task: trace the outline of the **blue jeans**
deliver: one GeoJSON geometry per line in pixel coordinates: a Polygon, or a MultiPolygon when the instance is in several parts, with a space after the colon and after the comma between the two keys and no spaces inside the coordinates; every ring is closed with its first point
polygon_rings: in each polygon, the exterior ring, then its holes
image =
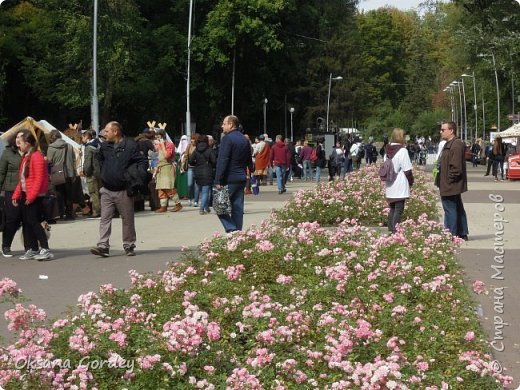
{"type": "Polygon", "coordinates": [[[281,165],[283,166],[277,166],[273,167],[275,168],[277,183],[278,188],[279,192],[283,191],[285,187],[285,173],[286,169],[285,166],[281,165]]]}
{"type": "Polygon", "coordinates": [[[311,180],[312,174],[312,170],[311,161],[309,160],[303,160],[302,164],[303,166],[303,176],[304,180],[311,180]]]}
{"type": "Polygon", "coordinates": [[[188,187],[188,196],[190,201],[198,202],[199,198],[199,189],[197,185],[195,184],[194,175],[194,168],[192,167],[188,167],[187,175],[188,187]]]}
{"type": "Polygon", "coordinates": [[[449,230],[452,235],[460,237],[468,235],[468,229],[467,218],[465,210],[462,201],[461,194],[456,195],[448,196],[441,196],[441,200],[445,215],[444,218],[444,224],[445,228],[449,230]]]}
{"type": "Polygon", "coordinates": [[[244,203],[244,192],[245,182],[240,183],[232,183],[228,184],[228,188],[232,209],[231,215],[224,214],[218,216],[226,232],[227,233],[232,232],[238,230],[242,230],[243,225],[244,203]]]}
{"type": "Polygon", "coordinates": [[[345,174],[346,174],[353,171],[353,163],[351,158],[345,160],[345,174]]]}
{"type": "Polygon", "coordinates": [[[209,203],[210,195],[211,185],[202,185],[204,186],[197,185],[198,189],[198,191],[201,195],[201,199],[199,203],[200,211],[207,211],[209,208],[209,203]]]}
{"type": "Polygon", "coordinates": [[[317,165],[316,167],[315,182],[318,183],[320,182],[321,174],[321,168],[317,165]]]}

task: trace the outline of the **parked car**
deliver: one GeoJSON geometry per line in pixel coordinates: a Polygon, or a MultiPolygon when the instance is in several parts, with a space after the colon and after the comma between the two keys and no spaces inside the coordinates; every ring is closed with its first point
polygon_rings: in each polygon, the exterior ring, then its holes
{"type": "Polygon", "coordinates": [[[466,145],[465,148],[465,157],[466,161],[472,161],[472,157],[471,146],[466,145]]]}

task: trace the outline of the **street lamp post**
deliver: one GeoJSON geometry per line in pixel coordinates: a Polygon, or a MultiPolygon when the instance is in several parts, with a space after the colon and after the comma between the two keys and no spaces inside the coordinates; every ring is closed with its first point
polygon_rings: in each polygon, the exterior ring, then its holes
{"type": "Polygon", "coordinates": [[[192,23],[193,1],[194,0],[190,0],[189,9],[188,37],[187,48],[187,67],[186,90],[186,134],[189,140],[191,137],[191,123],[190,100],[190,71],[191,49],[191,43],[192,23]]]}
{"type": "Polygon", "coordinates": [[[461,78],[462,89],[463,93],[464,113],[464,140],[466,144],[467,142],[467,107],[466,101],[465,88],[464,80],[465,79],[461,78]]]}
{"type": "Polygon", "coordinates": [[[458,118],[459,116],[458,111],[458,107],[455,100],[455,89],[454,85],[450,84],[447,88],[450,92],[450,102],[452,106],[452,121],[454,122],[458,122],[458,118]]]}
{"type": "Polygon", "coordinates": [[[328,134],[329,128],[329,116],[330,104],[330,100],[331,88],[332,80],[337,81],[344,79],[340,76],[334,77],[333,79],[332,74],[333,73],[330,73],[329,78],[328,92],[327,103],[326,123],[326,131],[328,134]]]}
{"type": "Polygon", "coordinates": [[[450,96],[452,107],[452,121],[456,121],[456,119],[458,116],[458,111],[457,106],[455,100],[455,95],[454,87],[449,87],[451,92],[450,96]]]}
{"type": "Polygon", "coordinates": [[[481,53],[476,56],[481,57],[492,57],[493,64],[494,68],[495,78],[496,84],[497,104],[497,121],[498,131],[500,131],[500,99],[499,88],[498,77],[495,58],[493,51],[491,54],[483,54],[481,53]]]}
{"type": "Polygon", "coordinates": [[[266,106],[268,102],[268,99],[266,98],[264,98],[263,103],[263,110],[264,128],[264,134],[268,133],[267,132],[266,119],[266,106]]]}
{"type": "Polygon", "coordinates": [[[98,1],[94,0],[93,21],[93,62],[92,81],[91,122],[92,129],[99,135],[99,107],[97,89],[97,30],[98,8],[98,1]]]}
{"type": "Polygon", "coordinates": [[[453,91],[451,86],[448,86],[444,88],[443,92],[448,93],[449,93],[450,102],[451,114],[451,120],[454,121],[455,121],[455,110],[453,96],[453,91]]]}
{"type": "Polygon", "coordinates": [[[474,94],[474,104],[473,109],[474,107],[475,123],[475,141],[478,137],[478,119],[477,100],[476,85],[476,81],[474,72],[473,71],[472,75],[466,74],[462,74],[462,77],[470,77],[472,78],[474,94]]]}
{"type": "Polygon", "coordinates": [[[291,141],[293,141],[293,114],[295,110],[294,107],[292,107],[289,109],[290,113],[290,119],[291,123],[290,121],[291,127],[290,126],[291,133],[291,141]]]}
{"type": "Polygon", "coordinates": [[[459,100],[460,106],[459,104],[460,109],[459,128],[462,128],[463,124],[463,115],[462,98],[462,94],[459,81],[455,80],[450,85],[459,87],[458,88],[459,94],[459,100]]]}
{"type": "Polygon", "coordinates": [[[485,142],[486,138],[486,125],[485,110],[484,91],[482,86],[481,85],[481,90],[482,108],[482,113],[483,131],[483,137],[482,137],[485,142]]]}

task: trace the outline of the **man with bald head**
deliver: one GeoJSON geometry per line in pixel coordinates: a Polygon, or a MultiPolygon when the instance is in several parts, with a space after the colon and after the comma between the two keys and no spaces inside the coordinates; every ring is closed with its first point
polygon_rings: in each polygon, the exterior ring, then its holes
{"type": "Polygon", "coordinates": [[[227,185],[228,187],[232,209],[231,214],[219,215],[219,218],[226,232],[232,232],[238,230],[242,230],[243,225],[244,203],[244,189],[247,177],[246,170],[248,167],[250,172],[254,172],[250,142],[239,130],[239,121],[237,117],[233,115],[229,115],[223,120],[222,127],[224,133],[221,141],[219,151],[216,168],[215,183],[216,188],[220,188],[227,185]]]}

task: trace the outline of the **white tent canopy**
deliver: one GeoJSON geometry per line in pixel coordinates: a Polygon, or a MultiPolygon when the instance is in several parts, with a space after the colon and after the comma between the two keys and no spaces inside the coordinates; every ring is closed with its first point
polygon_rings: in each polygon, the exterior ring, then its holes
{"type": "MultiPolygon", "coordinates": [[[[33,133],[38,141],[40,138],[40,133],[43,132],[47,139],[48,134],[53,130],[57,130],[55,127],[45,120],[36,121],[36,120],[30,117],[28,117],[23,120],[5,132],[0,136],[0,139],[6,142],[12,137],[15,137],[18,132],[22,129],[27,129],[33,132],[33,133]]],[[[76,142],[61,132],[60,132],[62,137],[64,141],[71,145],[77,154],[81,150],[81,146],[76,142]]]]}
{"type": "MultiPolygon", "coordinates": [[[[69,144],[75,149],[81,150],[81,145],[76,142],[62,132],[60,131],[62,139],[69,144]]],[[[49,132],[52,130],[57,130],[55,127],[45,120],[41,120],[37,122],[39,124],[49,132]]]]}
{"type": "Polygon", "coordinates": [[[496,134],[496,137],[507,138],[511,138],[520,137],[520,123],[518,123],[507,129],[503,131],[496,134]]]}

